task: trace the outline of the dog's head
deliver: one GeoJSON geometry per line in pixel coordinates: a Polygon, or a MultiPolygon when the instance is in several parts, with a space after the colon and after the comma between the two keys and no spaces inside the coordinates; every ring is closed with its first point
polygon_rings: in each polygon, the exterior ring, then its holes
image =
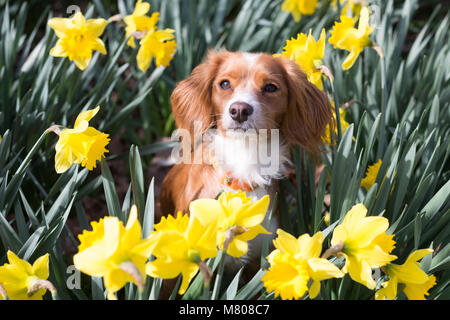
{"type": "Polygon", "coordinates": [[[326,95],[307,80],[306,76],[294,62],[284,58],[262,53],[253,53],[231,52],[226,51],[216,52],[210,51],[205,61],[194,69],[189,77],[178,84],[173,93],[171,99],[173,113],[177,126],[184,129],[192,130],[194,121],[201,121],[203,131],[214,127],[221,131],[239,129],[243,130],[252,129],[280,129],[281,135],[287,142],[300,145],[313,154],[317,154],[327,124],[332,120],[332,110],[326,95]]]}

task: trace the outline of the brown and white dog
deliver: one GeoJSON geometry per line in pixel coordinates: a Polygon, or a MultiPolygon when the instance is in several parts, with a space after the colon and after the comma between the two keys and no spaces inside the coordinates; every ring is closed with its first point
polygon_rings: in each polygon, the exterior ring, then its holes
{"type": "MultiPolygon", "coordinates": [[[[326,126],[332,121],[332,110],[326,95],[307,80],[306,76],[295,63],[287,59],[263,53],[250,53],[222,51],[218,52],[209,51],[205,61],[194,69],[189,77],[177,85],[171,97],[172,110],[177,126],[194,134],[194,122],[200,123],[202,133],[215,129],[208,139],[204,139],[200,144],[193,142],[192,155],[197,148],[202,147],[203,161],[200,163],[178,163],[169,172],[164,180],[161,193],[161,210],[163,215],[173,214],[179,211],[188,212],[189,202],[199,198],[214,198],[223,190],[242,190],[258,199],[267,194],[272,198],[277,190],[277,179],[284,176],[289,159],[289,147],[298,144],[313,155],[318,154],[326,126]],[[260,133],[266,132],[266,144],[258,144],[259,148],[271,150],[265,159],[270,159],[263,164],[260,160],[261,150],[257,150],[249,146],[248,132],[256,133],[256,137],[261,137],[260,133]]],[[[277,217],[275,215],[271,228],[273,232],[277,226],[277,217]]]]}

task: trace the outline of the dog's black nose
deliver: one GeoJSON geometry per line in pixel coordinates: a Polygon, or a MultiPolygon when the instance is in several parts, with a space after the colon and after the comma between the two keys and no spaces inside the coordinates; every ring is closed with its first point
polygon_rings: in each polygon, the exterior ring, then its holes
{"type": "Polygon", "coordinates": [[[248,117],[253,113],[253,107],[250,105],[246,103],[242,102],[235,102],[230,106],[229,111],[230,115],[232,119],[239,122],[240,123],[247,121],[248,117]]]}

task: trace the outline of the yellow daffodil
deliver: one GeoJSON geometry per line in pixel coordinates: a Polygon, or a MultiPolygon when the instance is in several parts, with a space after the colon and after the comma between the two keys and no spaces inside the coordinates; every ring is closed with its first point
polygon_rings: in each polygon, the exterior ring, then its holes
{"type": "Polygon", "coordinates": [[[158,30],[156,25],[159,19],[159,12],[152,13],[151,17],[145,16],[150,9],[150,4],[139,0],[137,1],[133,14],[127,16],[123,19],[127,26],[126,29],[126,36],[129,37],[128,45],[134,48],[135,46],[135,39],[134,35],[137,31],[141,33],[139,37],[141,39],[139,43],[140,45],[137,56],[137,60],[138,68],[144,72],[149,68],[153,58],[155,58],[156,67],[164,66],[168,66],[174,55],[176,47],[176,41],[174,41],[174,30],[170,29],[158,30]]]}
{"type": "MultiPolygon", "coordinates": [[[[343,15],[351,17],[356,18],[358,17],[362,9],[366,4],[366,0],[339,0],[340,4],[345,4],[341,9],[340,15],[343,15]]],[[[333,0],[331,3],[332,6],[336,8],[337,6],[337,0],[333,0]]]]}
{"type": "Polygon", "coordinates": [[[150,9],[150,4],[146,2],[142,2],[142,0],[138,0],[135,6],[134,12],[130,15],[126,16],[124,19],[126,26],[126,36],[130,37],[127,43],[131,47],[135,48],[135,39],[132,35],[135,31],[145,32],[154,28],[159,19],[159,12],[154,12],[151,17],[145,16],[150,9]]]}
{"type": "MultiPolygon", "coordinates": [[[[342,135],[347,130],[350,125],[345,119],[346,114],[346,110],[341,108],[339,110],[341,127],[342,135]]],[[[334,126],[334,130],[333,132],[335,138],[337,135],[336,114],[333,101],[329,101],[333,107],[332,109],[334,126]]],[[[331,146],[330,129],[329,125],[328,124],[325,131],[325,135],[323,138],[326,143],[331,146]]]]}
{"type": "Polygon", "coordinates": [[[89,122],[96,114],[100,108],[99,106],[94,109],[80,113],[76,119],[75,124],[73,129],[64,129],[59,132],[59,139],[55,147],[56,152],[55,159],[55,168],[57,173],[62,173],[69,169],[73,163],[78,163],[90,170],[96,167],[96,161],[101,159],[108,150],[105,149],[109,142],[108,134],[103,133],[89,126],[89,122]]]}
{"type": "Polygon", "coordinates": [[[322,72],[316,67],[322,65],[322,59],[324,55],[326,34],[324,29],[322,29],[319,40],[316,42],[312,35],[310,30],[308,35],[302,33],[298,34],[296,39],[287,40],[286,45],[283,50],[282,55],[290,60],[295,61],[306,74],[309,81],[315,85],[321,90],[323,90],[322,77],[322,72]]]}
{"type": "Polygon", "coordinates": [[[368,191],[375,183],[382,161],[380,158],[377,162],[372,165],[368,166],[368,167],[365,178],[362,179],[360,185],[366,189],[368,191]]]}
{"type": "Polygon", "coordinates": [[[245,192],[240,191],[234,194],[230,191],[225,191],[219,196],[218,200],[212,199],[199,199],[191,202],[189,209],[191,214],[198,219],[204,226],[213,223],[217,223],[218,228],[218,234],[217,243],[223,251],[225,242],[226,253],[234,257],[240,257],[247,253],[248,249],[247,241],[251,240],[259,234],[271,234],[261,225],[268,209],[270,199],[267,195],[257,201],[251,201],[251,198],[246,196],[245,192]]]}
{"type": "Polygon", "coordinates": [[[371,289],[375,289],[375,282],[372,276],[372,268],[379,268],[388,264],[398,257],[388,254],[394,249],[395,241],[392,239],[394,235],[388,235],[385,233],[389,225],[389,221],[385,217],[372,216],[366,217],[367,211],[363,204],[357,204],[351,208],[344,218],[343,222],[334,229],[331,241],[332,246],[343,244],[342,254],[345,256],[345,264],[343,268],[343,272],[348,273],[353,280],[362,284],[371,289]]]}
{"type": "Polygon", "coordinates": [[[369,11],[367,7],[364,7],[361,11],[358,28],[354,28],[354,20],[350,17],[344,15],[340,16],[341,22],[336,22],[331,31],[331,36],[328,41],[337,48],[349,51],[350,53],[343,62],[342,67],[345,70],[350,69],[353,65],[358,57],[365,47],[373,45],[369,37],[369,35],[373,32],[374,28],[373,26],[369,26],[369,11]]]}
{"type": "Polygon", "coordinates": [[[434,275],[428,275],[422,270],[418,260],[434,251],[431,249],[421,249],[411,253],[403,265],[389,264],[385,267],[385,273],[389,276],[389,280],[381,285],[384,287],[376,292],[375,297],[378,300],[382,300],[387,299],[391,300],[395,299],[399,291],[403,291],[409,300],[425,300],[425,295],[428,295],[428,290],[436,284],[436,279],[434,275]]]}
{"type": "Polygon", "coordinates": [[[32,265],[28,262],[17,257],[12,251],[8,250],[7,255],[9,263],[6,263],[0,267],[0,283],[6,291],[9,300],[42,300],[47,289],[54,292],[56,291],[52,284],[47,279],[49,276],[49,254],[46,254],[37,259],[32,265]]]}
{"type": "Polygon", "coordinates": [[[314,14],[315,11],[318,3],[318,0],[284,0],[281,7],[282,11],[290,12],[295,20],[295,21],[299,22],[301,17],[301,15],[310,15],[314,14]]]}
{"type": "Polygon", "coordinates": [[[156,260],[147,263],[146,270],[147,274],[153,277],[157,277],[167,279],[173,278],[182,273],[182,282],[179,289],[179,294],[184,294],[190,282],[204,264],[203,261],[216,256],[218,251],[216,246],[217,230],[214,224],[204,226],[195,218],[179,213],[176,218],[170,215],[167,218],[163,217],[160,223],[155,225],[155,230],[149,237],[152,242],[154,247],[152,253],[156,260]]]}
{"type": "Polygon", "coordinates": [[[148,69],[150,65],[153,58],[155,58],[157,67],[162,66],[168,66],[170,61],[173,57],[176,47],[176,41],[173,40],[175,31],[171,29],[167,29],[161,30],[151,29],[145,35],[140,42],[141,47],[139,49],[137,56],[137,61],[139,69],[144,72],[148,69]]]}
{"type": "Polygon", "coordinates": [[[93,50],[96,50],[103,54],[107,53],[104,43],[99,37],[101,36],[107,24],[106,20],[101,18],[95,19],[90,19],[86,20],[81,12],[77,12],[72,18],[53,18],[48,21],[48,25],[54,30],[58,38],[55,46],[50,51],[50,55],[57,57],[66,57],[71,61],[73,61],[79,69],[84,70],[88,65],[91,59],[93,50]]]}
{"type": "Polygon", "coordinates": [[[141,227],[137,217],[137,211],[136,206],[133,206],[130,211],[128,220],[126,226],[116,217],[106,217],[97,222],[91,223],[92,231],[85,231],[79,236],[80,244],[78,249],[78,253],[74,255],[74,264],[77,269],[91,276],[100,277],[104,277],[104,283],[108,293],[108,299],[116,299],[115,293],[119,290],[128,282],[132,282],[142,289],[145,281],[145,265],[151,253],[152,243],[151,239],[141,239],[142,233],[141,227]]]}
{"type": "Polygon", "coordinates": [[[303,234],[298,239],[278,228],[277,233],[278,237],[273,242],[276,249],[269,254],[268,259],[270,267],[262,279],[265,286],[268,291],[275,291],[275,296],[281,296],[282,299],[296,299],[301,298],[308,290],[310,298],[314,298],[318,295],[320,288],[320,281],[331,278],[339,278],[345,275],[333,264],[326,259],[320,258],[324,237],[322,232],[318,232],[312,237],[307,234],[303,234]]]}

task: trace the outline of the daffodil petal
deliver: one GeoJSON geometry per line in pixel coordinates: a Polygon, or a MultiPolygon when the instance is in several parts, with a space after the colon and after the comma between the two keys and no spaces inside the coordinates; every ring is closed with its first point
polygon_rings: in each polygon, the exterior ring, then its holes
{"type": "Polygon", "coordinates": [[[33,264],[32,269],[32,273],[36,276],[41,279],[47,279],[49,276],[49,255],[48,253],[38,258],[33,264]]]}
{"type": "Polygon", "coordinates": [[[55,45],[49,52],[50,55],[56,57],[66,57],[67,55],[67,54],[61,44],[61,40],[58,40],[55,45]]]}
{"type": "Polygon", "coordinates": [[[29,274],[32,274],[32,267],[30,263],[28,261],[20,259],[15,253],[10,250],[7,251],[7,256],[9,263],[9,264],[16,265],[29,274]]]}
{"type": "Polygon", "coordinates": [[[390,281],[385,282],[382,284],[383,288],[378,290],[375,295],[375,299],[378,300],[384,300],[386,299],[393,300],[396,298],[397,294],[397,290],[398,282],[396,277],[393,277],[388,280],[390,281]]]}
{"type": "Polygon", "coordinates": [[[316,298],[320,291],[320,281],[314,279],[310,287],[309,288],[308,292],[311,299],[312,299],[316,298]]]}
{"type": "Polygon", "coordinates": [[[189,206],[189,211],[192,216],[199,220],[200,223],[205,226],[210,224],[219,219],[220,223],[222,223],[225,214],[223,208],[219,202],[214,199],[199,199],[191,202],[189,206]]]}
{"type": "Polygon", "coordinates": [[[279,249],[282,253],[289,253],[294,254],[298,252],[299,252],[300,248],[299,243],[295,237],[281,229],[277,229],[277,233],[278,237],[273,241],[275,248],[279,249]]]}
{"type": "Polygon", "coordinates": [[[194,264],[195,263],[190,263],[183,267],[182,276],[182,282],[179,289],[178,293],[181,295],[184,294],[188,287],[191,281],[197,273],[199,269],[198,265],[194,264]]]}
{"type": "Polygon", "coordinates": [[[95,107],[97,108],[92,109],[82,112],[77,116],[74,127],[77,128],[83,124],[84,127],[85,125],[87,130],[87,128],[90,120],[97,114],[100,109],[100,106],[95,107]],[[86,121],[87,122],[82,122],[82,121],[86,121]]]}
{"type": "Polygon", "coordinates": [[[340,278],[344,276],[344,274],[339,268],[329,261],[325,259],[319,258],[311,258],[307,260],[309,274],[312,279],[319,281],[325,280],[331,278],[340,278]]]}
{"type": "Polygon", "coordinates": [[[99,37],[103,34],[104,30],[107,25],[108,24],[106,20],[101,18],[96,18],[98,19],[88,19],[86,22],[86,26],[91,33],[94,37],[99,37]]]}
{"type": "Polygon", "coordinates": [[[58,38],[61,38],[65,36],[66,32],[69,27],[68,23],[69,19],[65,18],[53,18],[47,21],[48,24],[55,32],[58,38]]]}
{"type": "Polygon", "coordinates": [[[307,259],[312,258],[319,257],[320,254],[322,249],[322,245],[324,238],[323,234],[322,232],[318,232],[312,237],[311,238],[308,234],[304,234],[299,237],[297,241],[298,241],[299,245],[299,253],[303,258],[307,259]]]}
{"type": "Polygon", "coordinates": [[[267,211],[269,204],[270,200],[267,195],[255,202],[252,202],[245,211],[236,218],[236,225],[237,225],[249,228],[255,226],[259,224],[263,221],[267,211]]]}

